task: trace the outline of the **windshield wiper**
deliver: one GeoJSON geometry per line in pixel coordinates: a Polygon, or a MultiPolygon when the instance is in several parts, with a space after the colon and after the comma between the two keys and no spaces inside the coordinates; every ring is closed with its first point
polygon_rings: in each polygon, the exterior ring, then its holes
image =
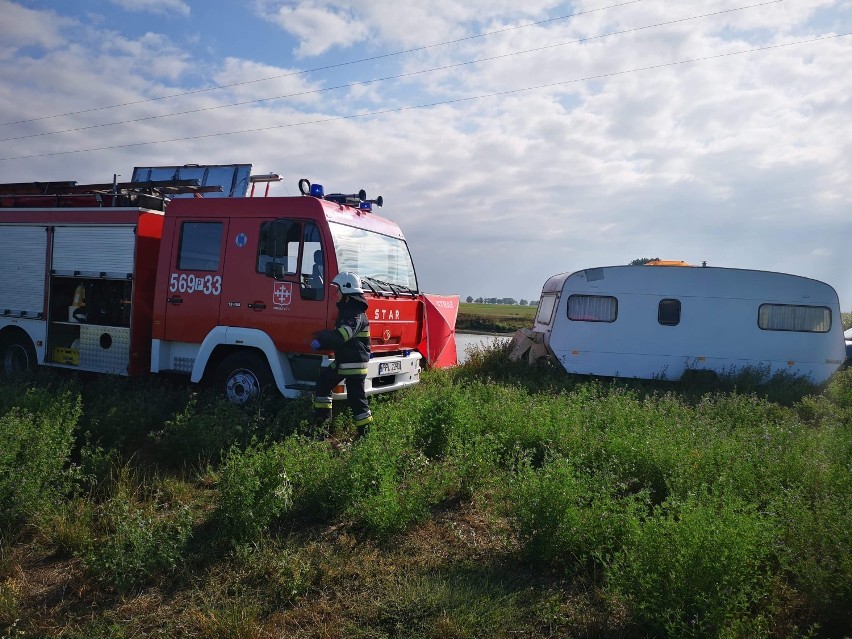
{"type": "Polygon", "coordinates": [[[365,276],[361,280],[367,280],[382,286],[389,288],[393,295],[397,296],[404,295],[410,295],[416,298],[417,294],[413,289],[405,286],[392,284],[388,282],[369,276],[365,276]]]}

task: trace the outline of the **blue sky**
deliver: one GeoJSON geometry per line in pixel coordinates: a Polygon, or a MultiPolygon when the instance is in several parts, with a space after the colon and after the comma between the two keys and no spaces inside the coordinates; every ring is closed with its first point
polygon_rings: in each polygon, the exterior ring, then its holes
{"type": "Polygon", "coordinates": [[[382,214],[399,222],[409,241],[422,287],[429,292],[491,297],[535,298],[550,274],[656,256],[712,265],[783,271],[822,279],[837,288],[844,311],[852,311],[852,34],[852,0],[577,0],[437,0],[433,1],[319,0],[0,0],[0,182],[70,179],[103,183],[138,166],[196,163],[252,163],[256,173],[275,171],[285,176],[273,194],[295,194],[301,176],[346,193],[361,188],[386,200],[382,214]]]}

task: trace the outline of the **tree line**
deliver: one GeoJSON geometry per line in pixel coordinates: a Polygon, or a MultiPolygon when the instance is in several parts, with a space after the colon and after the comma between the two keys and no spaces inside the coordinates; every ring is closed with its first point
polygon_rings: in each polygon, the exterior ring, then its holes
{"type": "MultiPolygon", "coordinates": [[[[479,304],[494,304],[509,305],[532,306],[537,306],[539,300],[529,300],[524,299],[518,300],[511,298],[479,297],[475,298],[469,295],[466,299],[466,303],[470,304],[474,303],[479,304]]],[[[659,261],[660,257],[646,258],[643,257],[631,260],[628,265],[635,266],[643,265],[652,261],[659,261]]]]}
{"type": "Polygon", "coordinates": [[[490,297],[488,298],[478,297],[474,299],[473,296],[467,296],[466,303],[470,304],[474,303],[479,304],[494,304],[509,305],[532,306],[537,306],[539,300],[527,300],[525,299],[517,300],[513,298],[500,298],[490,297]]]}

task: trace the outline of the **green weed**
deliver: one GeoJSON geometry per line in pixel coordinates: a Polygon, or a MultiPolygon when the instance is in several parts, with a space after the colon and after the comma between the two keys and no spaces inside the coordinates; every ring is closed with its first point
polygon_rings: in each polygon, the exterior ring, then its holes
{"type": "Polygon", "coordinates": [[[220,397],[207,394],[202,394],[191,398],[184,408],[171,419],[166,421],[162,429],[150,434],[156,444],[159,457],[172,466],[180,467],[186,464],[202,464],[217,460],[235,444],[243,447],[248,445],[258,434],[257,422],[254,414],[249,414],[220,397]]]}
{"type": "Polygon", "coordinates": [[[245,450],[232,446],[222,467],[218,490],[217,518],[220,523],[222,536],[230,542],[236,544],[257,540],[277,518],[292,507],[292,487],[278,447],[254,445],[245,450]]]}
{"type": "Polygon", "coordinates": [[[79,397],[66,390],[58,394],[46,389],[35,388],[16,398],[16,405],[0,416],[0,532],[14,529],[58,502],[63,497],[66,490],[64,470],[69,461],[73,443],[73,433],[82,412],[79,397]]]}
{"type": "Polygon", "coordinates": [[[773,535],[772,522],[747,504],[733,500],[722,501],[696,495],[682,500],[671,500],[656,508],[653,515],[645,520],[606,570],[607,588],[628,598],[638,620],[653,632],[675,637],[719,637],[732,620],[748,617],[751,611],[764,605],[769,586],[768,571],[773,535]]]}
{"type": "Polygon", "coordinates": [[[647,500],[644,494],[624,494],[624,487],[614,477],[601,474],[590,474],[577,470],[567,459],[555,457],[547,460],[540,469],[523,462],[510,481],[508,491],[509,512],[517,528],[518,537],[527,555],[532,559],[557,564],[575,570],[604,567],[616,553],[637,534],[642,517],[647,508],[647,500]]]}
{"type": "Polygon", "coordinates": [[[128,466],[118,469],[110,489],[110,496],[91,513],[91,536],[88,544],[80,553],[89,576],[105,586],[120,592],[126,592],[144,585],[157,577],[173,572],[182,561],[184,550],[191,535],[194,517],[188,505],[169,501],[158,488],[156,479],[137,475],[128,466]]]}
{"type": "Polygon", "coordinates": [[[149,432],[162,428],[165,422],[186,406],[190,395],[187,387],[174,385],[157,377],[130,379],[106,375],[93,377],[82,389],[85,412],[80,424],[80,431],[86,434],[86,444],[128,455],[138,454],[140,448],[146,445],[146,437],[149,432]]]}
{"type": "Polygon", "coordinates": [[[431,462],[427,456],[415,446],[413,432],[404,416],[397,423],[385,412],[379,418],[380,427],[375,428],[352,448],[347,466],[347,513],[358,526],[381,538],[387,538],[427,515],[429,507],[441,501],[445,494],[445,480],[441,467],[431,462]]]}

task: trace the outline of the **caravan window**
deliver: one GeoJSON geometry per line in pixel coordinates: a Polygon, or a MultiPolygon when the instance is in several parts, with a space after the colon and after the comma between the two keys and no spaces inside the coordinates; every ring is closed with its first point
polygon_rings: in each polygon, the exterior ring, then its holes
{"type": "Polygon", "coordinates": [[[614,322],[617,317],[617,298],[610,296],[572,295],[568,297],[568,320],[579,321],[602,322],[614,322]]]}
{"type": "Polygon", "coordinates": [[[766,330],[827,333],[831,327],[831,312],[828,307],[818,306],[763,304],[759,307],[758,322],[759,328],[766,330]]]}
{"type": "Polygon", "coordinates": [[[557,298],[556,294],[550,294],[542,296],[539,303],[535,322],[545,325],[549,325],[552,321],[555,304],[557,298]]]}
{"type": "Polygon", "coordinates": [[[681,302],[676,299],[663,299],[659,302],[658,311],[658,320],[659,324],[667,326],[674,326],[679,325],[681,313],[681,302]]]}

